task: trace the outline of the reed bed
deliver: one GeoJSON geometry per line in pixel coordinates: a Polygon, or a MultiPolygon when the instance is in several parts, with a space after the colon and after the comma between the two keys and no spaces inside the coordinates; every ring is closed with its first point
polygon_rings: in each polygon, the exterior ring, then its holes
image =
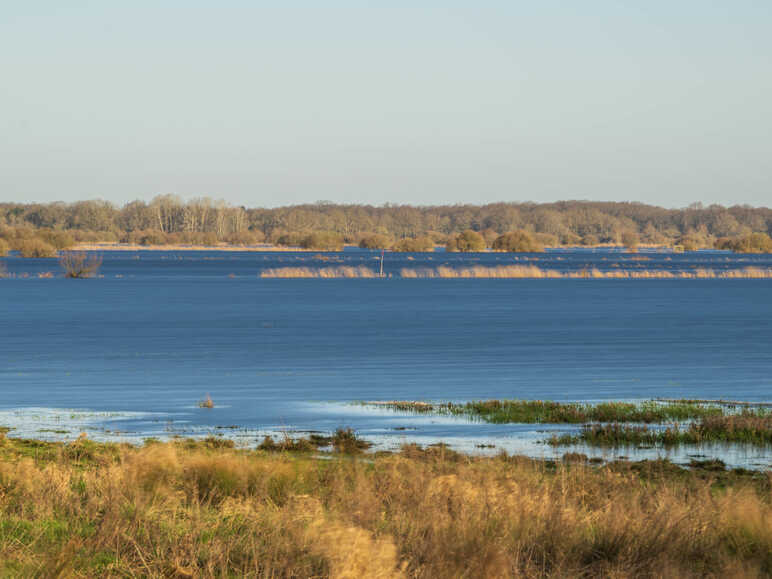
{"type": "Polygon", "coordinates": [[[221,445],[191,442],[157,443],[140,448],[93,443],[83,438],[69,444],[5,439],[0,446],[0,576],[300,577],[379,578],[488,577],[637,577],[768,576],[772,571],[772,475],[768,473],[706,473],[684,470],[665,461],[646,463],[617,463],[597,468],[575,463],[557,464],[515,457],[469,458],[440,447],[407,446],[396,455],[377,455],[366,460],[331,455],[329,460],[316,460],[311,453],[244,451],[221,445]]]}
{"type": "Polygon", "coordinates": [[[379,273],[365,266],[340,266],[336,267],[324,267],[320,268],[302,267],[288,267],[274,268],[263,270],[260,274],[260,278],[322,278],[326,279],[337,278],[375,278],[379,277],[379,273]]]}
{"type": "Polygon", "coordinates": [[[574,271],[562,271],[540,268],[534,265],[491,266],[479,266],[456,268],[444,266],[433,268],[404,268],[399,271],[402,278],[474,278],[497,279],[772,279],[772,269],[753,267],[731,270],[718,270],[699,268],[692,271],[664,270],[634,270],[618,269],[602,271],[596,268],[574,271]]]}
{"type": "Polygon", "coordinates": [[[410,401],[396,401],[368,402],[364,404],[378,406],[397,411],[454,415],[460,415],[490,423],[528,423],[577,424],[589,422],[626,422],[653,423],[669,421],[680,421],[711,416],[721,416],[725,413],[720,406],[686,402],[664,403],[649,401],[640,403],[610,402],[595,404],[569,403],[535,400],[485,400],[458,404],[452,403],[433,403],[410,401]]]}
{"type": "Polygon", "coordinates": [[[568,434],[554,437],[548,442],[554,446],[562,445],[585,444],[596,446],[627,446],[638,445],[671,447],[683,444],[721,443],[737,443],[764,446],[772,445],[772,413],[754,413],[747,410],[740,414],[721,416],[707,416],[684,427],[675,424],[664,429],[651,429],[645,426],[626,425],[617,423],[588,425],[577,435],[568,434]]]}

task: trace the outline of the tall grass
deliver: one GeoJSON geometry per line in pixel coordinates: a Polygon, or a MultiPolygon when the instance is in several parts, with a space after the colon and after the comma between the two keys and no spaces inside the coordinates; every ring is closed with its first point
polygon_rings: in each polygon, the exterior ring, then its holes
{"type": "Polygon", "coordinates": [[[384,407],[399,411],[460,415],[492,423],[572,423],[576,424],[590,422],[630,422],[651,423],[678,420],[685,420],[711,416],[722,416],[723,410],[718,406],[684,402],[672,403],[660,403],[652,401],[638,403],[616,402],[607,402],[595,404],[569,403],[535,400],[485,400],[458,404],[452,403],[443,403],[435,404],[423,402],[400,401],[370,402],[366,404],[384,407]]]}
{"type": "Polygon", "coordinates": [[[395,456],[376,456],[366,461],[348,458],[314,459],[309,455],[241,451],[192,443],[157,443],[141,448],[96,444],[83,439],[64,445],[5,439],[0,446],[0,576],[301,577],[645,577],[762,576],[772,574],[772,506],[770,502],[771,475],[724,477],[721,484],[663,462],[635,465],[616,464],[595,469],[580,465],[555,465],[503,455],[488,459],[462,457],[440,447],[426,450],[411,445],[395,456]]]}

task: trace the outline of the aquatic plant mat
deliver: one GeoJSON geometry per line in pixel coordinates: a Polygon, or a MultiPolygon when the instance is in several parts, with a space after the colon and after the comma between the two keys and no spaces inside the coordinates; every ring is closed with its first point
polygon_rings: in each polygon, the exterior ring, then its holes
{"type": "MultiPolygon", "coordinates": [[[[457,268],[444,266],[433,268],[403,268],[398,271],[398,278],[448,278],[539,279],[772,279],[772,269],[749,267],[740,269],[722,270],[699,268],[691,270],[635,270],[627,269],[601,270],[595,268],[572,271],[549,270],[530,265],[488,266],[461,267],[457,268]]],[[[364,266],[352,267],[286,267],[266,269],[259,274],[263,278],[376,278],[381,277],[379,272],[364,266]]],[[[391,277],[392,273],[387,271],[386,276],[391,277]]]]}
{"type": "Polygon", "coordinates": [[[569,403],[535,400],[486,400],[461,403],[433,403],[418,401],[374,401],[361,403],[367,406],[376,406],[398,411],[464,416],[474,420],[500,424],[509,423],[580,424],[590,422],[628,422],[651,423],[694,419],[709,416],[719,416],[725,413],[725,408],[719,405],[690,402],[666,402],[650,401],[638,403],[620,402],[606,402],[595,404],[569,403]]]}
{"type": "Polygon", "coordinates": [[[594,424],[585,426],[579,435],[566,434],[552,437],[549,444],[563,445],[586,444],[596,446],[617,446],[640,445],[670,447],[686,444],[721,443],[737,443],[761,446],[772,446],[772,413],[744,411],[740,414],[723,416],[706,416],[686,426],[675,425],[662,429],[653,429],[646,426],[625,425],[617,423],[605,424],[594,424]]]}
{"type": "Polygon", "coordinates": [[[427,448],[406,445],[398,453],[369,456],[332,453],[320,460],[317,451],[246,451],[218,438],[147,444],[142,447],[78,440],[67,444],[0,437],[0,576],[297,577],[641,577],[768,576],[772,571],[772,473],[725,469],[719,461],[696,463],[685,469],[664,461],[591,465],[580,455],[567,455],[561,463],[503,455],[492,458],[462,456],[441,445],[427,448]]]}

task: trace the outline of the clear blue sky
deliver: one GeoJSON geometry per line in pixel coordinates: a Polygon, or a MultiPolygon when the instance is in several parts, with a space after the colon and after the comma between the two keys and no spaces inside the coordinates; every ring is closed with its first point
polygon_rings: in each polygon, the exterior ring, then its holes
{"type": "Polygon", "coordinates": [[[188,198],[207,195],[254,207],[323,200],[357,203],[409,202],[416,204],[573,199],[640,201],[680,207],[694,201],[772,205],[772,4],[769,0],[503,1],[403,0],[360,1],[4,0],[0,4],[0,201],[42,201],[102,198],[119,203],[169,192],[188,198]]]}

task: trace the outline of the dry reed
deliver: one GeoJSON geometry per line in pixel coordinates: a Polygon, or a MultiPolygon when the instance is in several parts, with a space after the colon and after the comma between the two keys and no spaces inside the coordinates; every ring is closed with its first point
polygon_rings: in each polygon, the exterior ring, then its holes
{"type": "Polygon", "coordinates": [[[402,278],[480,278],[503,279],[661,279],[772,279],[772,269],[765,269],[754,267],[747,267],[742,269],[728,270],[697,269],[693,271],[647,270],[612,270],[602,271],[596,268],[576,271],[563,271],[544,269],[534,266],[513,265],[488,267],[480,266],[457,268],[442,266],[434,268],[404,268],[399,272],[402,278]]]}
{"type": "Polygon", "coordinates": [[[260,272],[260,277],[265,278],[325,278],[329,279],[334,278],[376,278],[380,275],[375,271],[364,266],[341,266],[337,267],[325,267],[321,268],[301,267],[287,267],[267,269],[260,272]]]}
{"type": "Polygon", "coordinates": [[[765,576],[772,573],[772,511],[769,473],[755,476],[726,473],[694,474],[665,462],[622,464],[593,468],[580,464],[559,465],[505,456],[487,459],[463,457],[443,448],[406,447],[400,454],[367,459],[336,458],[320,461],[308,455],[215,449],[196,442],[157,443],[141,448],[95,444],[83,438],[66,445],[0,439],[0,576],[306,577],[642,577],[765,576]]]}

